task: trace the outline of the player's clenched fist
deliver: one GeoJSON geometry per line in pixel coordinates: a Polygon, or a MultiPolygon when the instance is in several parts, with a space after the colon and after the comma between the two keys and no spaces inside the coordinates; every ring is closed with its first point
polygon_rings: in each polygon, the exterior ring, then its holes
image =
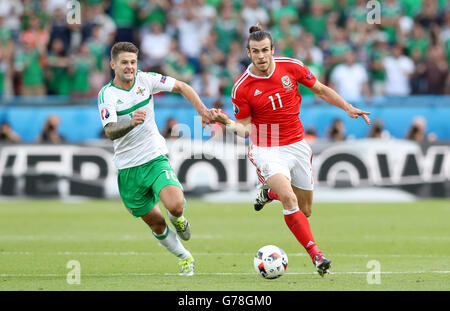
{"type": "Polygon", "coordinates": [[[146,111],[136,111],[133,113],[133,117],[131,121],[131,122],[133,126],[137,126],[139,124],[143,123],[145,120],[146,115],[146,111]]]}

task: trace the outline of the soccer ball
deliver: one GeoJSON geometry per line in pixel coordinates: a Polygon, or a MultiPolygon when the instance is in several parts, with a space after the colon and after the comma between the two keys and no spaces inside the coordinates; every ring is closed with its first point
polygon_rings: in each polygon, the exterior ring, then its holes
{"type": "Polygon", "coordinates": [[[266,245],[258,250],[254,258],[254,267],[257,273],[259,273],[263,278],[268,279],[274,279],[279,277],[283,275],[287,268],[288,262],[288,258],[286,253],[280,248],[274,245],[266,245]]]}

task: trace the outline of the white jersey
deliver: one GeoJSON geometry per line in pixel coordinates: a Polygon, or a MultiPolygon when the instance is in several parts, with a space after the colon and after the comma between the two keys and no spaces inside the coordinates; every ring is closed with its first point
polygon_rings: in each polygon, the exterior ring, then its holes
{"type": "Polygon", "coordinates": [[[114,155],[113,159],[118,169],[122,169],[137,166],[148,162],[157,157],[168,153],[165,140],[159,132],[155,122],[153,94],[163,91],[172,91],[176,80],[172,78],[157,73],[137,71],[134,84],[129,90],[122,89],[115,86],[112,81],[103,87],[98,94],[98,106],[103,126],[111,122],[119,122],[132,119],[133,112],[137,110],[146,111],[146,118],[144,122],[138,125],[125,135],[113,141],[114,149],[114,155]]]}

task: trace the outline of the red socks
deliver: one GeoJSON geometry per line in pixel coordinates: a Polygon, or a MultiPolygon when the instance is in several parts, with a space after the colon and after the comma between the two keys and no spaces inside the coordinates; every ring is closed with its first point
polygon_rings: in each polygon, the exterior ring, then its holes
{"type": "MultiPolygon", "coordinates": [[[[310,256],[313,261],[316,254],[320,254],[321,253],[317,246],[315,242],[311,231],[309,222],[306,216],[302,213],[298,207],[294,210],[287,210],[283,209],[284,218],[287,225],[291,231],[300,243],[306,250],[310,256]]],[[[271,189],[269,189],[268,194],[269,198],[275,200],[281,201],[277,194],[271,189]]]]}
{"type": "Polygon", "coordinates": [[[316,254],[320,254],[321,253],[317,246],[315,242],[311,231],[309,222],[306,216],[297,208],[293,210],[287,210],[283,209],[284,218],[287,225],[291,231],[300,243],[306,250],[313,261],[316,254]]]}

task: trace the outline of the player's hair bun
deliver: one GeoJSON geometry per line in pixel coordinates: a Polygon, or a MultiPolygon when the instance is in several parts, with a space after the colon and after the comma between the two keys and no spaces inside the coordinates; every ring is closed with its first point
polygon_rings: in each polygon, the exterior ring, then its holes
{"type": "Polygon", "coordinates": [[[258,25],[254,25],[256,26],[252,26],[249,28],[249,32],[250,34],[257,31],[262,31],[262,28],[258,25]]]}
{"type": "Polygon", "coordinates": [[[255,25],[250,27],[249,29],[249,33],[250,33],[247,40],[247,46],[248,50],[250,48],[249,45],[250,41],[261,41],[267,38],[270,40],[271,48],[273,47],[273,41],[271,36],[270,33],[263,30],[259,23],[258,23],[255,25]]]}

